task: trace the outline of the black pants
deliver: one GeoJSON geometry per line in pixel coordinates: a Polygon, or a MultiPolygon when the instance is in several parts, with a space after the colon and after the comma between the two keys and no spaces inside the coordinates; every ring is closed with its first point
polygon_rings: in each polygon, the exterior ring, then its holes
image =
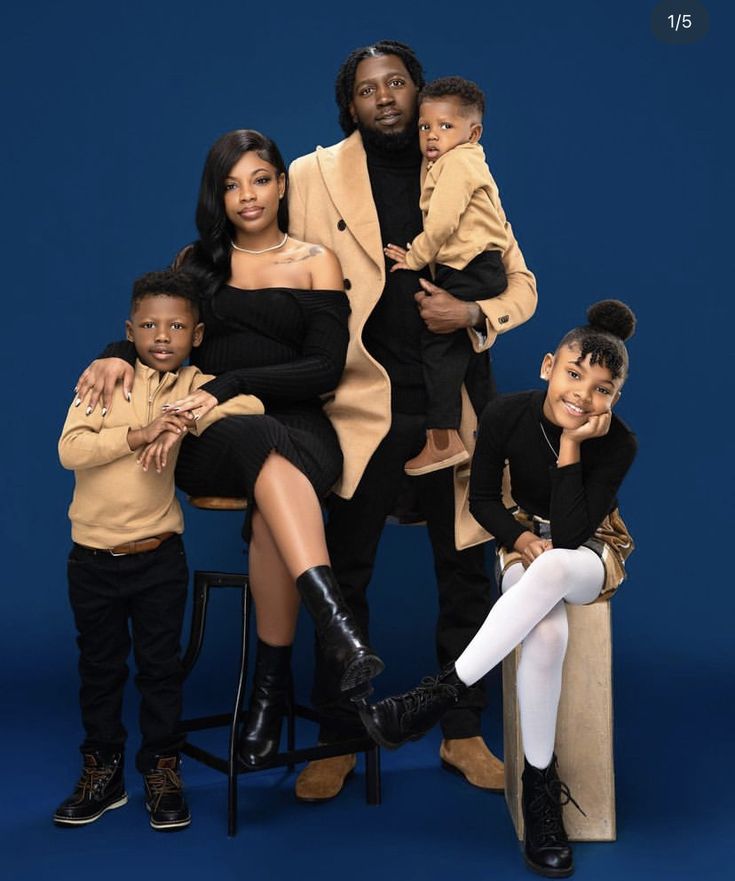
{"type": "Polygon", "coordinates": [[[136,758],[137,770],[146,771],[155,766],[155,756],[176,753],[184,741],[179,729],[182,704],[183,670],[180,657],[180,638],[187,595],[188,571],[181,537],[175,535],[153,551],[135,555],[113,556],[105,552],[96,552],[74,545],[68,560],[69,595],[78,633],[81,713],[86,736],[81,746],[82,753],[94,750],[116,752],[124,750],[126,731],[122,723],[123,693],[128,674],[127,661],[131,645],[129,622],[132,627],[132,640],[137,670],[136,683],[141,695],[140,714],[141,746],[136,758]]]}
{"type": "MultiPolygon", "coordinates": [[[[427,428],[459,428],[461,417],[461,390],[473,351],[467,332],[463,330],[447,334],[433,333],[424,327],[421,333],[421,355],[424,379],[428,397],[427,428]]],[[[466,302],[488,299],[503,292],[507,286],[507,278],[499,251],[486,251],[476,257],[461,271],[442,264],[437,264],[434,282],[459,299],[466,302]]]]}
{"type": "MultiPolygon", "coordinates": [[[[424,415],[394,414],[391,428],[371,459],[354,497],[348,501],[332,496],[328,501],[327,541],[332,565],[346,600],[364,633],[368,633],[369,617],[366,593],[371,578],[379,540],[388,514],[392,512],[403,485],[405,461],[418,453],[425,440],[426,419],[424,415]]],[[[454,542],[454,502],[452,469],[446,469],[414,478],[420,508],[427,520],[439,593],[439,616],[436,632],[436,645],[439,664],[443,666],[459,656],[484,620],[491,606],[491,590],[484,563],[483,545],[458,552],[454,542]]],[[[339,690],[334,673],[321,655],[317,646],[313,702],[321,717],[320,741],[332,742],[364,732],[351,702],[339,690]]],[[[483,684],[479,683],[468,690],[461,703],[443,718],[442,727],[445,737],[456,738],[480,735],[480,713],[485,704],[483,684]]],[[[407,626],[406,639],[414,638],[407,626]]]]}

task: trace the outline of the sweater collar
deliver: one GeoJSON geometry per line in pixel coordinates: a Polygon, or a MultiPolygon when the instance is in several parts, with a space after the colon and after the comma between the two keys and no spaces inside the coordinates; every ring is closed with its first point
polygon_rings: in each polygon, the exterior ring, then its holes
{"type": "Polygon", "coordinates": [[[381,168],[398,169],[419,168],[422,158],[419,148],[418,137],[401,149],[387,149],[378,143],[368,142],[363,141],[369,166],[381,168]]]}

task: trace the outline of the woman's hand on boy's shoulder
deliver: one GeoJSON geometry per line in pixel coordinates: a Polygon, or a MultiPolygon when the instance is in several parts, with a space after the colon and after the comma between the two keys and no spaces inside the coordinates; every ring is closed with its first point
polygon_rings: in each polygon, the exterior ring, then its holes
{"type": "Polygon", "coordinates": [[[90,415],[101,401],[103,417],[111,410],[114,390],[118,382],[122,382],[124,396],[130,402],[135,369],[125,360],[113,357],[94,360],[83,372],[78,379],[75,390],[77,394],[73,405],[78,406],[86,402],[86,415],[90,415]]]}

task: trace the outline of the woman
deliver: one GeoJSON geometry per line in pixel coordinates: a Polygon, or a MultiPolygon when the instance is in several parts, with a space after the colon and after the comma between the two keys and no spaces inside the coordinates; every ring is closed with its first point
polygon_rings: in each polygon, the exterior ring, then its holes
{"type": "MultiPolygon", "coordinates": [[[[335,255],[321,246],[294,240],[287,235],[287,171],[275,143],[255,130],[240,130],[225,134],[211,148],[204,167],[196,215],[199,239],[180,253],[175,264],[199,279],[202,291],[202,317],[207,333],[192,362],[217,378],[189,397],[169,405],[177,412],[199,418],[218,402],[247,391],[263,400],[267,414],[221,420],[200,438],[183,441],[176,472],[177,485],[191,495],[248,496],[248,515],[243,535],[249,542],[250,583],[257,611],[258,646],[252,699],[240,743],[240,758],[251,767],[262,765],[278,751],[282,718],[286,707],[291,651],[300,597],[314,619],[320,644],[339,672],[342,691],[363,684],[382,670],[384,665],[365,642],[343,600],[329,564],[319,500],[339,477],[343,460],[336,435],[322,408],[322,396],[334,390],[343,370],[348,340],[348,303],[342,288],[342,272],[335,255]]],[[[126,344],[115,344],[79,378],[78,398],[122,378],[127,388],[132,354],[126,344]]],[[[172,435],[146,452],[148,462],[165,456],[165,445],[175,442],[172,435]]]]}

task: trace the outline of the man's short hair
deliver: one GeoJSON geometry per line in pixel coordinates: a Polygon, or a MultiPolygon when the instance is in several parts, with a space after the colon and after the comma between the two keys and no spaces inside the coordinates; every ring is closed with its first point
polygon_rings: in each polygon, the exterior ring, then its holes
{"type": "Polygon", "coordinates": [[[339,123],[345,135],[349,136],[357,127],[348,107],[352,101],[357,66],[364,59],[373,57],[393,55],[401,59],[417,89],[421,89],[425,82],[422,66],[412,49],[401,41],[383,40],[370,45],[356,49],[349,54],[339,69],[335,84],[335,96],[339,111],[339,123]]]}

